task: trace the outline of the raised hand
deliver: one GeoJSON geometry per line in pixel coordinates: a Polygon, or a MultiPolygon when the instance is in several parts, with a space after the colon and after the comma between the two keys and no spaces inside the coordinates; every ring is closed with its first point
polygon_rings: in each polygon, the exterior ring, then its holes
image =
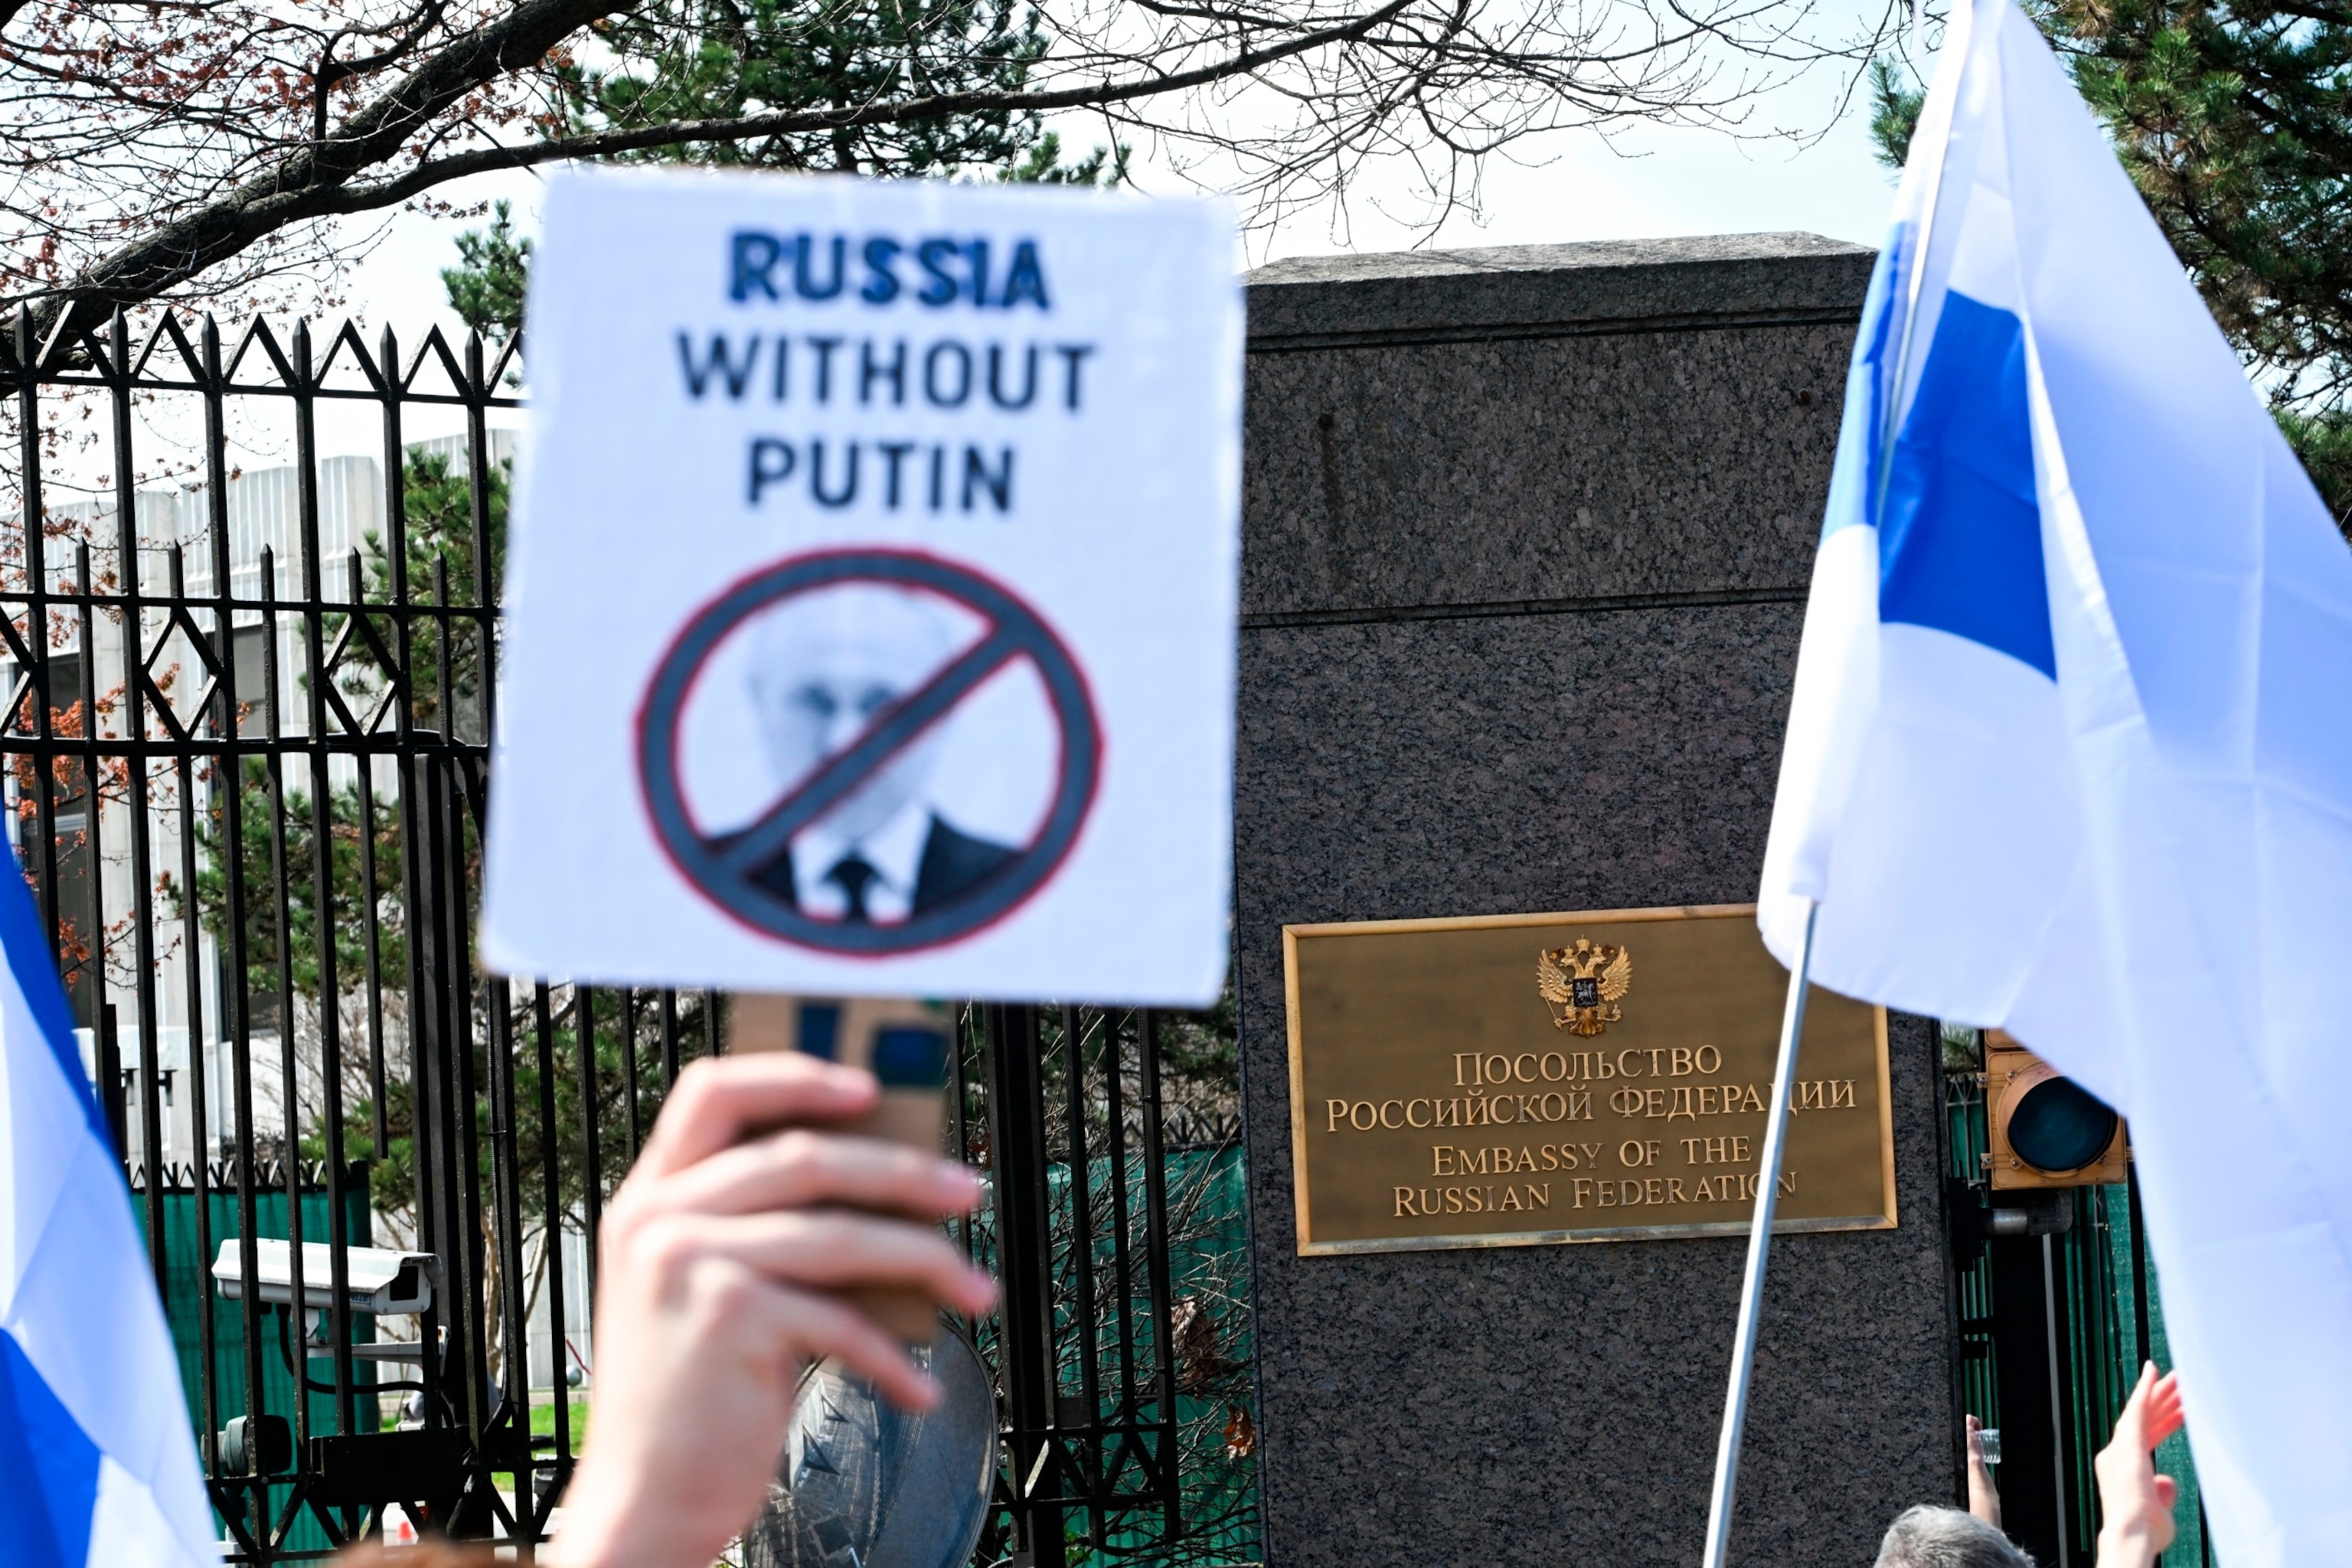
{"type": "Polygon", "coordinates": [[[2155,1471],[2152,1449],[2181,1427],[2183,1415],[2175,1373],[2158,1376],[2154,1363],[2147,1363],[2117,1421],[2110,1441],[2095,1460],[2103,1515],[2096,1568],[2148,1568],[2175,1537],[2176,1481],[2155,1471]]]}
{"type": "Polygon", "coordinates": [[[1972,1414],[1966,1416],[1968,1464],[1969,1512],[1978,1520],[1998,1530],[2001,1524],[2000,1499],[1985,1458],[1982,1435],[1985,1427],[1979,1418],[1972,1414]]]}
{"type": "Polygon", "coordinates": [[[871,1076],[803,1055],[763,1055],[698,1062],[681,1075],[635,1169],[604,1212],[597,1310],[594,1417],[586,1450],[566,1493],[565,1524],[541,1560],[558,1568],[705,1568],[758,1510],[776,1471],[798,1383],[810,1361],[834,1355],[901,1405],[928,1408],[939,1391],[897,1341],[839,1293],[873,1286],[911,1289],[965,1313],[986,1309],[995,1287],[940,1233],[936,1221],[974,1208],[981,1184],[970,1170],[906,1147],[824,1131],[869,1112],[879,1092],[871,1076]]]}

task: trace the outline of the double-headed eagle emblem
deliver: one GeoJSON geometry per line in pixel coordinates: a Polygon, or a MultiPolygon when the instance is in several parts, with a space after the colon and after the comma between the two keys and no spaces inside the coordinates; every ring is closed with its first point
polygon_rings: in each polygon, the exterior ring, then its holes
{"type": "Polygon", "coordinates": [[[1622,1008],[1616,1005],[1631,990],[1630,951],[1622,945],[1597,944],[1580,936],[1572,946],[1539,952],[1537,984],[1557,1026],[1583,1037],[1600,1036],[1608,1024],[1622,1021],[1622,1008]]]}

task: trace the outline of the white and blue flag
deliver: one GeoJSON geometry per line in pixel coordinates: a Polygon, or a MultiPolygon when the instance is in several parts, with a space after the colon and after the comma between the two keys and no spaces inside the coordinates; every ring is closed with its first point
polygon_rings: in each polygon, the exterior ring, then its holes
{"type": "Polygon", "coordinates": [[[1915,139],[1850,372],[1837,465],[1812,584],[1759,904],[1767,944],[1793,963],[1810,901],[1818,901],[1812,978],[1848,995],[2017,1035],[2128,1118],[2194,1454],[2221,1559],[2231,1568],[2352,1563],[2352,555],[2060,65],[2013,0],[1958,5],[1915,139]]]}
{"type": "Polygon", "coordinates": [[[0,849],[0,1561],[27,1568],[118,1568],[217,1563],[218,1554],[173,1345],[106,1122],[83,1071],[64,994],[14,854],[0,849]]]}

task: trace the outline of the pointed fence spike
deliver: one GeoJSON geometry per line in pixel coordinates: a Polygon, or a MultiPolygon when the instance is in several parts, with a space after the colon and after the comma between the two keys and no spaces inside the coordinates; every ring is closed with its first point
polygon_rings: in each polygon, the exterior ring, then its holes
{"type": "Polygon", "coordinates": [[[45,365],[52,363],[53,358],[72,335],[70,330],[74,316],[72,305],[68,304],[60,310],[38,353],[37,363],[45,365]]]}

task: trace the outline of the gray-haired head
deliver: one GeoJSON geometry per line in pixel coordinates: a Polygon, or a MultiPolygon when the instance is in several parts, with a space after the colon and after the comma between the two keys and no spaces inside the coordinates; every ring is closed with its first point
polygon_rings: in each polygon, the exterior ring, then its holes
{"type": "Polygon", "coordinates": [[[2032,1559],[1995,1529],[1963,1511],[1948,1508],[1924,1505],[1912,1507],[1898,1517],[1886,1532],[1876,1559],[1876,1568],[2036,1568],[2032,1559]]]}

